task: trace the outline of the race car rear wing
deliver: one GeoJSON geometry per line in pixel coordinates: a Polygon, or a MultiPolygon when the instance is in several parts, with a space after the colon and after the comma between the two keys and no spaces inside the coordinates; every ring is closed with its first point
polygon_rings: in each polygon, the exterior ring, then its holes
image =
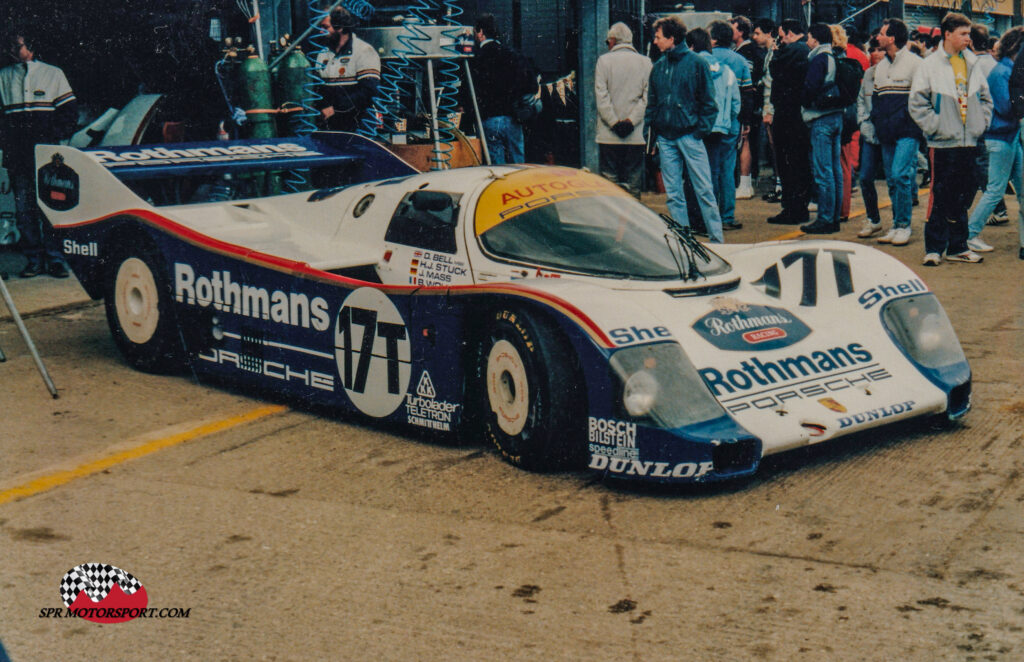
{"type": "Polygon", "coordinates": [[[356,134],[336,132],[319,132],[307,137],[122,146],[81,149],[66,146],[36,145],[37,191],[40,206],[54,225],[69,223],[74,217],[96,217],[119,210],[208,201],[203,199],[181,199],[181,182],[188,180],[258,177],[259,173],[311,171],[328,175],[305,189],[352,184],[415,174],[414,168],[379,144],[356,134]]]}
{"type": "Polygon", "coordinates": [[[335,132],[322,132],[306,137],[189,143],[121,146],[86,149],[82,151],[123,181],[197,175],[218,175],[280,170],[290,170],[361,165],[361,171],[357,176],[362,182],[415,173],[413,168],[377,143],[356,134],[335,132]]]}

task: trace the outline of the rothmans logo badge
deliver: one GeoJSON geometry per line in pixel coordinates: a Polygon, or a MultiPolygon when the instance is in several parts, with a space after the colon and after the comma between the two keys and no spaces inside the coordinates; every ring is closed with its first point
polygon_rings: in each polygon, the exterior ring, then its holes
{"type": "Polygon", "coordinates": [[[729,297],[716,297],[712,302],[713,310],[697,320],[692,326],[704,339],[720,349],[738,351],[754,351],[779,349],[797,343],[812,333],[810,328],[789,311],[781,308],[745,303],[729,297]]]}

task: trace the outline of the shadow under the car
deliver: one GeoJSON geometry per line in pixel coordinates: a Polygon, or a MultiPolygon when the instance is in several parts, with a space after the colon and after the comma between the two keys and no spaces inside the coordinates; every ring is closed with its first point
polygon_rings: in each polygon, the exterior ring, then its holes
{"type": "Polygon", "coordinates": [[[855,462],[866,456],[892,447],[918,442],[938,432],[955,428],[957,424],[948,422],[943,418],[926,416],[852,434],[833,440],[769,456],[763,459],[757,471],[752,475],[715,482],[678,484],[632,481],[616,478],[595,476],[595,481],[615,491],[637,495],[675,496],[702,499],[749,490],[761,485],[768,485],[790,475],[838,463],[855,462]]]}

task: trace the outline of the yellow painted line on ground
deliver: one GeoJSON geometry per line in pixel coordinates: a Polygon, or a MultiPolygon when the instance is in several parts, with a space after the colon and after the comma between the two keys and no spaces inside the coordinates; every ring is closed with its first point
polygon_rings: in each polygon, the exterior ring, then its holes
{"type": "Polygon", "coordinates": [[[781,241],[795,239],[805,235],[805,233],[800,230],[796,230],[791,232],[780,235],[771,239],[771,241],[781,241]]]}
{"type": "Polygon", "coordinates": [[[55,488],[77,479],[97,473],[121,463],[148,455],[163,449],[184,443],[188,441],[219,432],[271,415],[286,411],[287,407],[279,405],[271,405],[258,408],[246,413],[205,424],[187,431],[144,443],[109,456],[85,463],[71,469],[59,471],[40,477],[6,490],[0,491],[0,504],[23,499],[55,488]]]}

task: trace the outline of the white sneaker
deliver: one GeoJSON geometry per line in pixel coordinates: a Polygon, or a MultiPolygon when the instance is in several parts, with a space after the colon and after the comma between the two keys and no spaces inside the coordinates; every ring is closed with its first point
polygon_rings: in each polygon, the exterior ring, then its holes
{"type": "Polygon", "coordinates": [[[870,218],[866,218],[863,225],[862,229],[858,232],[857,237],[862,238],[868,238],[882,231],[882,226],[880,222],[873,222],[870,218]]]}
{"type": "Polygon", "coordinates": [[[911,236],[911,228],[907,227],[905,228],[895,228],[892,232],[891,244],[894,246],[902,246],[908,244],[911,236]]]}
{"type": "Polygon", "coordinates": [[[811,212],[816,212],[818,208],[818,206],[816,202],[811,201],[808,205],[808,211],[811,212]]]}
{"type": "Polygon", "coordinates": [[[754,197],[754,192],[752,186],[749,185],[745,186],[740,185],[736,190],[735,197],[737,200],[741,200],[750,199],[754,197]]]}
{"type": "Polygon", "coordinates": [[[892,243],[896,235],[897,230],[894,228],[889,230],[886,234],[881,237],[877,239],[878,243],[888,244],[892,243]]]}
{"type": "Polygon", "coordinates": [[[977,263],[982,262],[984,258],[969,250],[968,250],[961,253],[946,256],[946,260],[952,262],[977,263]]]}
{"type": "Polygon", "coordinates": [[[939,266],[941,261],[941,255],[937,253],[927,253],[924,258],[922,264],[925,266],[939,266]]]}
{"type": "Polygon", "coordinates": [[[967,241],[967,245],[970,250],[977,253],[990,252],[994,251],[994,246],[989,245],[978,237],[976,237],[967,241]]]}

